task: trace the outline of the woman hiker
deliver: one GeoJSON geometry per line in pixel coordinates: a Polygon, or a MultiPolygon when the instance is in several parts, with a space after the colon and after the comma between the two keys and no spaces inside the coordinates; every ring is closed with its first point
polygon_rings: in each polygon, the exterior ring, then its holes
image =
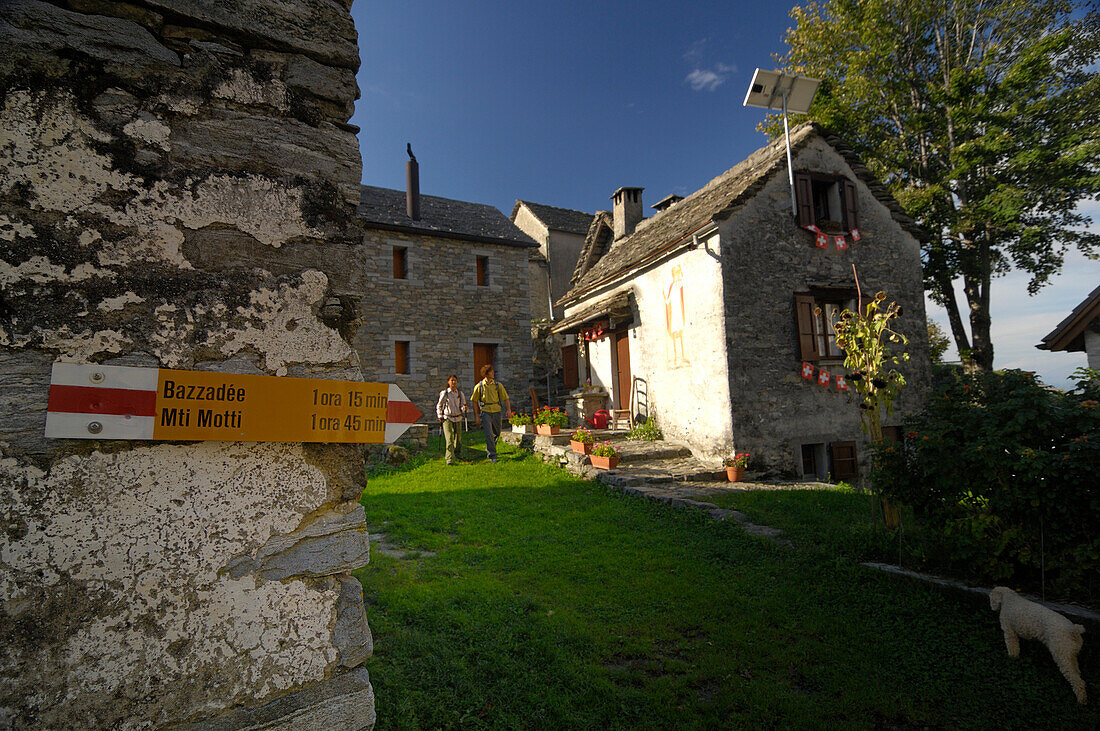
{"type": "Polygon", "coordinates": [[[442,425],[446,448],[445,458],[448,465],[453,465],[457,459],[462,459],[461,433],[459,423],[464,419],[467,408],[465,395],[458,388],[458,378],[454,375],[450,375],[447,380],[447,387],[440,392],[436,407],[438,418],[442,425]]]}
{"type": "Polygon", "coordinates": [[[494,379],[495,373],[492,365],[484,365],[482,369],[482,380],[476,384],[470,398],[474,411],[475,423],[481,423],[481,412],[485,417],[483,424],[487,454],[490,462],[497,462],[496,441],[500,434],[502,421],[502,404],[505,413],[511,413],[510,402],[506,389],[494,379]]]}

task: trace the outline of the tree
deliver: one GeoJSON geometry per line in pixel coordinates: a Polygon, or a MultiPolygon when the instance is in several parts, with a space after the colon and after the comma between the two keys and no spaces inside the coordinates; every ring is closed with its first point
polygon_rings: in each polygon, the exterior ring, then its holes
{"type": "MultiPolygon", "coordinates": [[[[829,0],[811,2],[790,12],[797,25],[787,31],[788,55],[776,59],[784,70],[823,79],[809,117],[842,136],[928,234],[923,249],[925,288],[947,310],[951,332],[961,356],[984,371],[993,368],[993,347],[990,337],[990,285],[992,278],[1017,267],[1030,273],[1029,293],[1033,294],[1061,269],[1065,253],[1073,247],[1096,259],[1100,236],[1083,229],[1091,220],[1079,212],[1078,203],[1100,193],[1100,80],[1094,63],[1100,49],[1100,13],[1071,0],[829,0]],[[969,338],[952,284],[961,276],[970,328],[969,338]]],[[[776,118],[764,122],[767,130],[778,133],[776,118]]]]}
{"type": "Polygon", "coordinates": [[[950,340],[938,323],[930,319],[926,318],[928,338],[929,342],[929,353],[932,363],[941,363],[944,354],[950,346],[950,340]]]}

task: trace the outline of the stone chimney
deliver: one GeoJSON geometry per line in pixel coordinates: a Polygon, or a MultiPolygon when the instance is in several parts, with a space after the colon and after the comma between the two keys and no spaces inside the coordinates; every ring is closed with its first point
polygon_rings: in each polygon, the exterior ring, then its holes
{"type": "Polygon", "coordinates": [[[618,239],[630,235],[643,217],[642,212],[642,192],[645,188],[628,187],[618,188],[611,197],[613,204],[614,238],[618,239]]]}
{"type": "Polygon", "coordinates": [[[419,220],[420,212],[419,170],[417,161],[411,149],[411,143],[407,143],[407,153],[410,159],[406,164],[406,205],[407,215],[410,219],[419,220]]]}

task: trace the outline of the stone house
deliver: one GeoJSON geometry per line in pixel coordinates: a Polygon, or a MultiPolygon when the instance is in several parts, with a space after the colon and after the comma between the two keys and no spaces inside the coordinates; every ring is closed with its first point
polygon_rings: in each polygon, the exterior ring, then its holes
{"type": "Polygon", "coordinates": [[[666,437],[688,444],[699,457],[712,458],[743,451],[752,453],[754,466],[791,474],[853,479],[866,456],[854,397],[844,390],[843,356],[830,336],[829,322],[841,308],[856,308],[855,266],[864,298],[881,290],[904,308],[899,328],[909,339],[905,389],[887,422],[895,436],[903,414],[920,406],[930,378],[918,228],[843,143],[814,124],[804,124],[791,132],[798,212],[794,215],[783,139],[769,144],[683,200],[666,199],[655,216],[643,220],[641,188],[620,188],[613,197],[614,211],[595,214],[568,291],[560,302],[566,312],[554,331],[577,334],[583,340],[578,362],[579,375],[608,390],[612,408],[629,409],[638,416],[655,416],[666,437]]]}
{"type": "Polygon", "coordinates": [[[364,373],[374,380],[396,383],[431,423],[435,420],[435,398],[450,374],[456,374],[467,397],[478,379],[481,366],[493,362],[499,379],[509,390],[515,410],[527,403],[531,368],[530,311],[528,257],[539,246],[492,206],[418,194],[418,184],[411,184],[408,192],[362,185],[357,215],[363,232],[359,282],[361,298],[354,339],[364,373]]]}
{"type": "Polygon", "coordinates": [[[577,340],[573,335],[553,336],[536,322],[557,320],[563,315],[563,307],[554,304],[568,291],[577,260],[594,217],[588,213],[521,200],[517,200],[510,216],[511,222],[540,245],[537,252],[532,252],[530,262],[530,295],[532,316],[536,323],[532,330],[535,350],[533,380],[536,387],[550,403],[560,403],[562,395],[579,385],[577,369],[577,340]]]}
{"type": "Polygon", "coordinates": [[[1100,370],[1100,287],[1097,287],[1062,320],[1055,329],[1043,337],[1037,348],[1057,352],[1085,352],[1087,356],[1087,365],[1089,369],[1100,370]]]}

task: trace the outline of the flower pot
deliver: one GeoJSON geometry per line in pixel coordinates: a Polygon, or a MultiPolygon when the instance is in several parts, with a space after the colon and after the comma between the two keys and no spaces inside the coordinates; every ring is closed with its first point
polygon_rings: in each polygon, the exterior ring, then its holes
{"type": "Polygon", "coordinates": [[[742,479],[745,469],[743,466],[727,466],[726,469],[727,477],[730,482],[738,482],[742,479]]]}
{"type": "Polygon", "coordinates": [[[534,425],[530,424],[525,425],[512,425],[512,432],[522,434],[529,433],[534,433],[534,425]]]}
{"type": "Polygon", "coordinates": [[[540,435],[555,435],[560,433],[560,427],[543,424],[537,424],[537,433],[540,435]]]}
{"type": "Polygon", "coordinates": [[[593,455],[589,455],[589,459],[593,467],[600,469],[612,470],[616,469],[620,458],[616,456],[612,457],[605,457],[593,455]]]}
{"type": "Polygon", "coordinates": [[[583,442],[570,440],[570,442],[573,452],[587,455],[591,453],[593,446],[592,442],[583,442]]]}

